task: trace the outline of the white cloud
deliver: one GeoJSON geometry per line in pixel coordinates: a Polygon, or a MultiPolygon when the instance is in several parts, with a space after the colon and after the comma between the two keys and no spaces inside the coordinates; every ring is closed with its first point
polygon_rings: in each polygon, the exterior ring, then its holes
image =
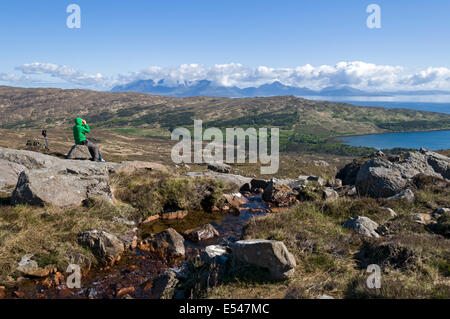
{"type": "Polygon", "coordinates": [[[42,63],[36,62],[29,64],[25,64],[16,68],[16,70],[20,71],[24,74],[29,75],[48,75],[54,78],[60,79],[74,84],[83,86],[88,87],[107,87],[111,85],[110,80],[99,73],[95,74],[89,74],[78,71],[71,67],[63,65],[59,65],[51,63],[42,63]]]}
{"type": "Polygon", "coordinates": [[[0,82],[12,83],[43,82],[42,78],[47,76],[77,87],[100,89],[107,89],[119,84],[124,84],[135,81],[151,79],[157,82],[163,79],[165,85],[189,84],[193,82],[206,79],[218,85],[243,87],[257,86],[278,81],[286,85],[298,87],[304,87],[317,90],[330,86],[349,86],[363,90],[376,91],[417,90],[450,90],[450,69],[443,67],[432,67],[416,72],[412,72],[401,66],[380,65],[358,61],[351,62],[340,62],[333,66],[328,65],[314,66],[309,64],[291,68],[277,68],[262,66],[251,68],[238,63],[218,64],[211,66],[196,64],[184,64],[172,67],[164,67],[152,66],[137,72],[133,72],[126,74],[119,74],[114,77],[107,77],[99,73],[95,74],[84,73],[69,66],[37,62],[20,66],[15,69],[22,74],[10,74],[0,73],[0,82]]]}

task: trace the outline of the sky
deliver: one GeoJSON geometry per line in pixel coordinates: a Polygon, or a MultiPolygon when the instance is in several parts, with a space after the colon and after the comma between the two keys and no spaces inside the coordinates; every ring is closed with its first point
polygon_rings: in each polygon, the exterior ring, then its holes
{"type": "Polygon", "coordinates": [[[372,90],[410,90],[431,89],[450,90],[450,42],[448,38],[450,31],[450,0],[347,0],[343,1],[329,0],[208,0],[125,0],[1,0],[0,5],[0,84],[29,87],[43,86],[108,90],[115,85],[142,79],[166,79],[167,84],[207,79],[221,85],[245,87],[280,81],[288,85],[318,89],[329,86],[348,86],[372,90]],[[66,22],[69,15],[66,11],[69,4],[77,4],[81,10],[81,28],[68,28],[66,22]],[[368,28],[366,21],[370,14],[365,11],[370,4],[377,4],[381,10],[381,28],[368,28]]]}

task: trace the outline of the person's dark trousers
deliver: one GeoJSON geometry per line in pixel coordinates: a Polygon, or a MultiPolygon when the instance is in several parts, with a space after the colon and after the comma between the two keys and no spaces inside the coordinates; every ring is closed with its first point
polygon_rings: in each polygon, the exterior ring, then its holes
{"type": "Polygon", "coordinates": [[[88,148],[92,158],[95,161],[99,161],[99,154],[98,156],[99,151],[99,147],[94,143],[87,139],[88,140],[83,141],[83,145],[86,145],[88,148]]]}

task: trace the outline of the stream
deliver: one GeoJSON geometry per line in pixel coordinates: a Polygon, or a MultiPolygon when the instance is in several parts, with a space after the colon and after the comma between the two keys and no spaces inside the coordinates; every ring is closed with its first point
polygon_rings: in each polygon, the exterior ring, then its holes
{"type": "Polygon", "coordinates": [[[27,280],[19,284],[18,290],[23,298],[76,298],[105,299],[122,298],[127,295],[136,298],[152,298],[151,289],[153,280],[166,268],[179,269],[188,261],[198,256],[207,245],[228,244],[241,238],[245,224],[255,217],[265,215],[270,207],[262,200],[260,195],[246,197],[249,202],[241,206],[240,213],[210,213],[202,211],[190,212],[184,219],[174,220],[159,220],[139,227],[139,238],[141,239],[162,231],[170,227],[181,233],[187,230],[209,223],[213,225],[220,234],[211,239],[195,243],[185,239],[186,256],[183,260],[167,262],[154,253],[135,249],[126,251],[119,262],[113,266],[92,268],[87,275],[81,278],[81,289],[68,289],[64,283],[55,287],[47,287],[44,281],[27,280]]]}

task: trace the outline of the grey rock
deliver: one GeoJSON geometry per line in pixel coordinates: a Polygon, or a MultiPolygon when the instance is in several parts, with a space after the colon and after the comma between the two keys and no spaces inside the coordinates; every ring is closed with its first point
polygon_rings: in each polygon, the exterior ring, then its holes
{"type": "Polygon", "coordinates": [[[425,150],[418,152],[409,152],[404,155],[403,160],[400,156],[398,160],[391,161],[383,157],[377,157],[370,160],[363,164],[359,170],[356,177],[356,186],[360,194],[364,196],[369,196],[377,198],[381,198],[391,197],[401,192],[412,179],[415,175],[422,174],[446,179],[450,178],[450,158],[437,153],[425,150]]]}
{"type": "Polygon", "coordinates": [[[339,195],[336,191],[329,187],[326,187],[323,191],[323,199],[327,201],[336,201],[338,198],[339,200],[339,195]]]}
{"type": "Polygon", "coordinates": [[[17,270],[28,276],[35,277],[46,277],[50,274],[50,270],[47,266],[47,268],[43,268],[39,267],[37,262],[31,259],[33,255],[30,254],[24,255],[18,265],[17,270]]]}
{"type": "Polygon", "coordinates": [[[19,164],[0,159],[0,190],[6,191],[7,190],[13,187],[17,184],[17,180],[19,175],[22,171],[26,169],[24,166],[19,164]]]}
{"type": "Polygon", "coordinates": [[[294,256],[289,252],[283,242],[270,240],[253,239],[255,240],[242,240],[236,242],[231,246],[233,257],[240,261],[259,267],[261,267],[269,270],[273,279],[282,280],[289,278],[294,274],[296,263],[294,256]]]}
{"type": "Polygon", "coordinates": [[[34,204],[39,205],[48,204],[63,207],[80,205],[85,200],[94,197],[100,197],[112,202],[112,195],[109,183],[109,172],[114,166],[113,164],[97,163],[86,161],[66,160],[43,154],[31,151],[15,150],[0,147],[0,188],[4,185],[11,185],[15,176],[16,178],[15,189],[12,196],[12,202],[14,205],[21,204],[34,204]]]}
{"type": "Polygon", "coordinates": [[[328,179],[326,185],[326,186],[335,188],[339,188],[342,187],[343,183],[342,185],[342,180],[337,178],[333,179],[328,179]]]}
{"type": "Polygon", "coordinates": [[[205,171],[201,172],[189,172],[185,174],[185,176],[192,177],[208,177],[217,179],[223,181],[227,183],[233,184],[241,188],[244,184],[249,183],[250,183],[252,179],[250,178],[239,175],[231,174],[226,174],[210,171],[205,171]]]}
{"type": "Polygon", "coordinates": [[[171,269],[166,269],[163,273],[156,278],[153,282],[152,294],[153,298],[162,299],[172,299],[174,296],[176,287],[179,281],[176,277],[176,275],[171,269]]]}
{"type": "Polygon", "coordinates": [[[208,169],[212,170],[213,171],[221,173],[229,173],[231,170],[231,166],[228,165],[224,163],[222,163],[214,162],[216,163],[212,163],[208,164],[208,169]]]}
{"type": "Polygon", "coordinates": [[[67,155],[68,160],[69,159],[76,160],[90,160],[92,157],[87,146],[83,145],[74,145],[69,151],[67,155]]]}
{"type": "Polygon", "coordinates": [[[409,202],[414,202],[415,196],[413,192],[409,189],[406,189],[395,195],[388,198],[387,198],[388,200],[399,199],[405,200],[409,202]]]}
{"type": "Polygon", "coordinates": [[[116,261],[120,260],[121,256],[124,251],[124,245],[122,241],[118,239],[115,235],[107,233],[108,232],[97,230],[91,230],[93,231],[81,232],[77,235],[79,244],[86,247],[90,249],[95,256],[101,261],[106,264],[112,264],[116,261]]]}
{"type": "Polygon", "coordinates": [[[375,231],[378,229],[379,225],[368,217],[360,216],[355,217],[357,218],[350,218],[342,225],[345,227],[351,229],[355,229],[361,234],[368,237],[376,237],[376,238],[380,237],[378,233],[375,231]]]}
{"type": "Polygon", "coordinates": [[[13,205],[23,204],[40,205],[48,204],[61,207],[78,206],[82,204],[86,199],[98,197],[112,202],[112,193],[110,188],[108,171],[105,165],[98,165],[102,163],[66,161],[52,168],[35,169],[23,171],[19,176],[16,187],[12,195],[12,201],[13,205]]]}
{"type": "Polygon", "coordinates": [[[213,238],[219,235],[219,232],[210,224],[205,224],[207,225],[200,226],[194,229],[185,231],[184,233],[186,237],[190,240],[194,242],[198,242],[213,238]]]}
{"type": "Polygon", "coordinates": [[[440,215],[449,214],[450,212],[450,208],[443,208],[445,207],[437,209],[433,212],[433,216],[438,217],[442,216],[440,215]]]}
{"type": "Polygon", "coordinates": [[[186,256],[185,255],[184,237],[181,235],[172,228],[169,228],[155,235],[148,239],[147,238],[148,243],[152,246],[154,250],[162,252],[166,256],[171,258],[172,257],[177,258],[186,256]]]}
{"type": "Polygon", "coordinates": [[[384,210],[388,213],[389,213],[392,218],[394,218],[398,216],[398,214],[392,209],[388,207],[383,207],[384,210]]]}

